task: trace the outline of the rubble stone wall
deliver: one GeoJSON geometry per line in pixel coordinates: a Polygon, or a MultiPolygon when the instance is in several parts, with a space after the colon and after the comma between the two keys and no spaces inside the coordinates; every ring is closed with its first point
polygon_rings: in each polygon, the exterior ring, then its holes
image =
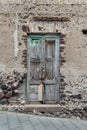
{"type": "Polygon", "coordinates": [[[26,46],[27,43],[26,38],[26,34],[23,29],[24,25],[29,27],[31,32],[60,32],[65,35],[64,40],[65,41],[64,50],[60,52],[65,62],[60,66],[61,82],[60,90],[61,94],[60,95],[61,99],[61,103],[71,107],[84,107],[87,102],[87,35],[82,32],[83,29],[87,29],[87,5],[85,4],[68,4],[70,5],[62,4],[55,4],[55,2],[45,3],[40,3],[33,1],[26,1],[19,0],[21,1],[16,3],[12,1],[8,2],[1,2],[0,5],[0,72],[4,72],[7,73],[12,72],[15,70],[21,72],[26,72],[26,65],[24,65],[23,53],[25,53],[27,49],[26,46]],[[51,22],[44,21],[46,22],[37,21],[33,20],[33,17],[38,15],[39,16],[43,16],[68,17],[70,21],[49,21],[51,22]],[[14,52],[15,47],[14,44],[14,32],[16,29],[16,25],[17,23],[18,43],[18,53],[17,57],[15,57],[14,52]]]}

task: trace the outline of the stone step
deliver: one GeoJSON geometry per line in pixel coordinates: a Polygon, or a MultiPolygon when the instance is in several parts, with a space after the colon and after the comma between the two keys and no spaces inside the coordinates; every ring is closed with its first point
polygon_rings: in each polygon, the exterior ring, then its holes
{"type": "Polygon", "coordinates": [[[61,105],[57,104],[44,104],[46,105],[42,104],[28,104],[30,105],[25,105],[24,110],[26,112],[33,112],[34,110],[40,112],[56,112],[61,111],[62,108],[61,105]]]}

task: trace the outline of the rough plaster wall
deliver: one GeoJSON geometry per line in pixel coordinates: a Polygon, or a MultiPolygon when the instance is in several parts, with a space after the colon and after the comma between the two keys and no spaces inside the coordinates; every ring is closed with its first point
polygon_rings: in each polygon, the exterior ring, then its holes
{"type": "MultiPolygon", "coordinates": [[[[71,95],[80,95],[76,98],[75,96],[73,97],[74,99],[74,103],[78,104],[76,105],[78,106],[81,101],[81,105],[83,105],[85,101],[86,103],[87,101],[87,38],[86,38],[87,36],[82,34],[81,30],[84,28],[87,28],[86,26],[87,24],[86,18],[80,17],[75,18],[77,17],[73,18],[72,19],[72,24],[71,22],[68,28],[67,27],[66,36],[66,42],[65,55],[66,63],[62,66],[61,71],[61,72],[65,77],[65,81],[67,84],[65,88],[66,98],[65,97],[66,103],[69,103],[70,97],[72,97],[71,95]],[[80,96],[82,97],[79,98],[79,97],[80,96]],[[78,98],[80,99],[78,101],[78,98]]],[[[72,106],[71,103],[70,101],[70,106],[72,106]]]]}
{"type": "MultiPolygon", "coordinates": [[[[11,20],[15,19],[14,18],[14,14],[13,16],[8,16],[8,15],[6,16],[5,14],[1,14],[0,17],[0,64],[1,64],[6,67],[5,68],[6,70],[4,71],[14,71],[12,70],[16,69],[20,70],[20,65],[21,61],[20,54],[17,59],[14,57],[14,39],[13,34],[15,29],[15,25],[11,20]]],[[[2,69],[1,67],[0,69],[2,69]]]]}
{"type": "MultiPolygon", "coordinates": [[[[50,4],[49,3],[62,4],[72,4],[73,3],[78,4],[82,4],[87,3],[87,1],[85,0],[32,0],[33,3],[37,3],[35,2],[43,4],[44,3],[50,4]]],[[[1,3],[9,3],[7,2],[11,3],[15,3],[22,4],[24,2],[31,2],[31,0],[16,0],[18,1],[12,0],[1,0],[1,3]]]]}
{"type": "Polygon", "coordinates": [[[28,0],[25,4],[23,1],[16,3],[12,1],[13,2],[7,3],[3,3],[3,7],[1,4],[0,13],[0,70],[3,70],[7,72],[13,71],[15,69],[22,72],[26,70],[25,69],[24,66],[20,63],[22,63],[22,51],[26,48],[25,43],[22,38],[23,34],[22,27],[23,25],[27,25],[29,26],[31,31],[38,32],[56,32],[56,30],[58,30],[62,33],[66,35],[65,40],[65,48],[63,53],[62,54],[66,61],[60,69],[60,71],[65,78],[64,80],[67,84],[64,91],[65,95],[62,99],[64,100],[64,102],[72,104],[72,100],[74,100],[74,103],[84,104],[84,102],[87,102],[87,36],[82,34],[82,29],[87,29],[87,6],[86,4],[80,5],[56,5],[55,3],[50,5],[44,4],[38,5],[37,2],[33,1],[28,2],[28,0]],[[58,16],[62,16],[69,17],[71,21],[67,22],[39,22],[34,21],[33,22],[32,17],[36,15],[43,16],[43,15],[58,16]],[[18,13],[19,22],[18,25],[18,43],[22,43],[19,47],[19,51],[18,56],[16,59],[14,56],[14,44],[13,46],[14,40],[13,35],[15,28],[16,13],[18,13]],[[83,98],[79,99],[75,97],[71,99],[72,94],[73,95],[79,95],[77,94],[81,94],[82,97],[83,98]],[[43,29],[39,30],[38,26],[43,27],[41,28],[43,29]]]}

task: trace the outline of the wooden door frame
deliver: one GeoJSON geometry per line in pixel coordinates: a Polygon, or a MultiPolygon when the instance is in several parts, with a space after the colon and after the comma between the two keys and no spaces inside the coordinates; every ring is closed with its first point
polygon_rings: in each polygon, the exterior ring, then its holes
{"type": "Polygon", "coordinates": [[[54,62],[58,62],[57,66],[58,64],[58,72],[57,76],[59,76],[58,80],[57,78],[57,83],[55,84],[59,87],[57,87],[58,91],[58,103],[60,99],[60,91],[59,93],[60,85],[60,78],[59,74],[60,70],[59,72],[60,68],[60,61],[59,63],[60,55],[60,46],[58,46],[56,44],[60,44],[60,39],[59,38],[60,36],[59,35],[61,34],[57,33],[30,33],[28,34],[27,43],[27,67],[28,65],[27,70],[27,85],[25,87],[25,92],[26,96],[25,94],[26,100],[27,105],[29,102],[29,89],[30,81],[29,83],[30,79],[30,51],[28,50],[30,50],[29,46],[30,38],[29,40],[29,35],[39,35],[37,36],[41,35],[45,35],[44,39],[45,38],[52,39],[52,38],[56,40],[55,45],[55,49],[56,52],[54,53],[57,53],[56,57],[58,54],[58,57],[54,58],[57,60],[54,62]],[[57,49],[56,46],[58,47],[57,49]]]}

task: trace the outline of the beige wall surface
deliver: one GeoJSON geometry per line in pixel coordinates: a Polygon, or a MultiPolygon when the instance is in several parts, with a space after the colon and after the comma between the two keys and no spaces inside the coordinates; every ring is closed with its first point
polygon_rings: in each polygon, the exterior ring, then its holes
{"type": "MultiPolygon", "coordinates": [[[[18,0],[17,2],[12,0],[9,0],[9,2],[2,0],[0,4],[0,72],[3,72],[2,71],[6,73],[16,70],[20,72],[25,72],[26,70],[22,63],[23,60],[22,55],[24,49],[25,51],[26,47],[23,37],[24,33],[22,30],[22,25],[27,25],[33,33],[34,32],[56,32],[56,30],[66,35],[64,39],[65,41],[65,48],[63,53],[62,51],[62,56],[64,57],[66,62],[61,66],[60,67],[60,72],[64,77],[65,75],[64,81],[68,85],[66,85],[64,90],[65,96],[64,101],[69,104],[72,99],[71,100],[72,95],[77,95],[81,94],[81,99],[83,100],[79,100],[79,97],[75,98],[74,101],[78,106],[78,103],[82,103],[87,101],[87,35],[84,35],[82,32],[83,29],[87,29],[87,9],[86,0],[80,1],[81,6],[80,4],[79,6],[79,0],[66,0],[73,4],[69,4],[68,6],[65,4],[57,4],[55,3],[60,1],[54,0],[54,2],[49,2],[52,0],[47,0],[48,4],[46,3],[45,5],[45,1],[39,0],[39,5],[37,0],[27,1],[18,0]],[[45,22],[38,21],[33,21],[33,16],[47,16],[64,17],[68,17],[70,21],[62,22],[58,21],[50,22],[45,21],[45,22]],[[40,31],[38,27],[42,27],[40,31]],[[15,36],[14,37],[15,30],[16,32],[15,36]],[[15,56],[16,53],[16,58],[15,56]]],[[[61,1],[64,2],[64,0],[61,1]]]]}
{"type": "MultiPolygon", "coordinates": [[[[43,4],[47,3],[48,4],[56,2],[54,3],[59,4],[86,4],[87,2],[87,0],[32,0],[32,3],[37,3],[35,2],[39,3],[43,3],[43,4]]],[[[24,2],[31,2],[31,0],[16,0],[18,1],[12,0],[1,0],[0,2],[3,3],[9,3],[7,2],[12,3],[19,3],[20,4],[24,2]]]]}

